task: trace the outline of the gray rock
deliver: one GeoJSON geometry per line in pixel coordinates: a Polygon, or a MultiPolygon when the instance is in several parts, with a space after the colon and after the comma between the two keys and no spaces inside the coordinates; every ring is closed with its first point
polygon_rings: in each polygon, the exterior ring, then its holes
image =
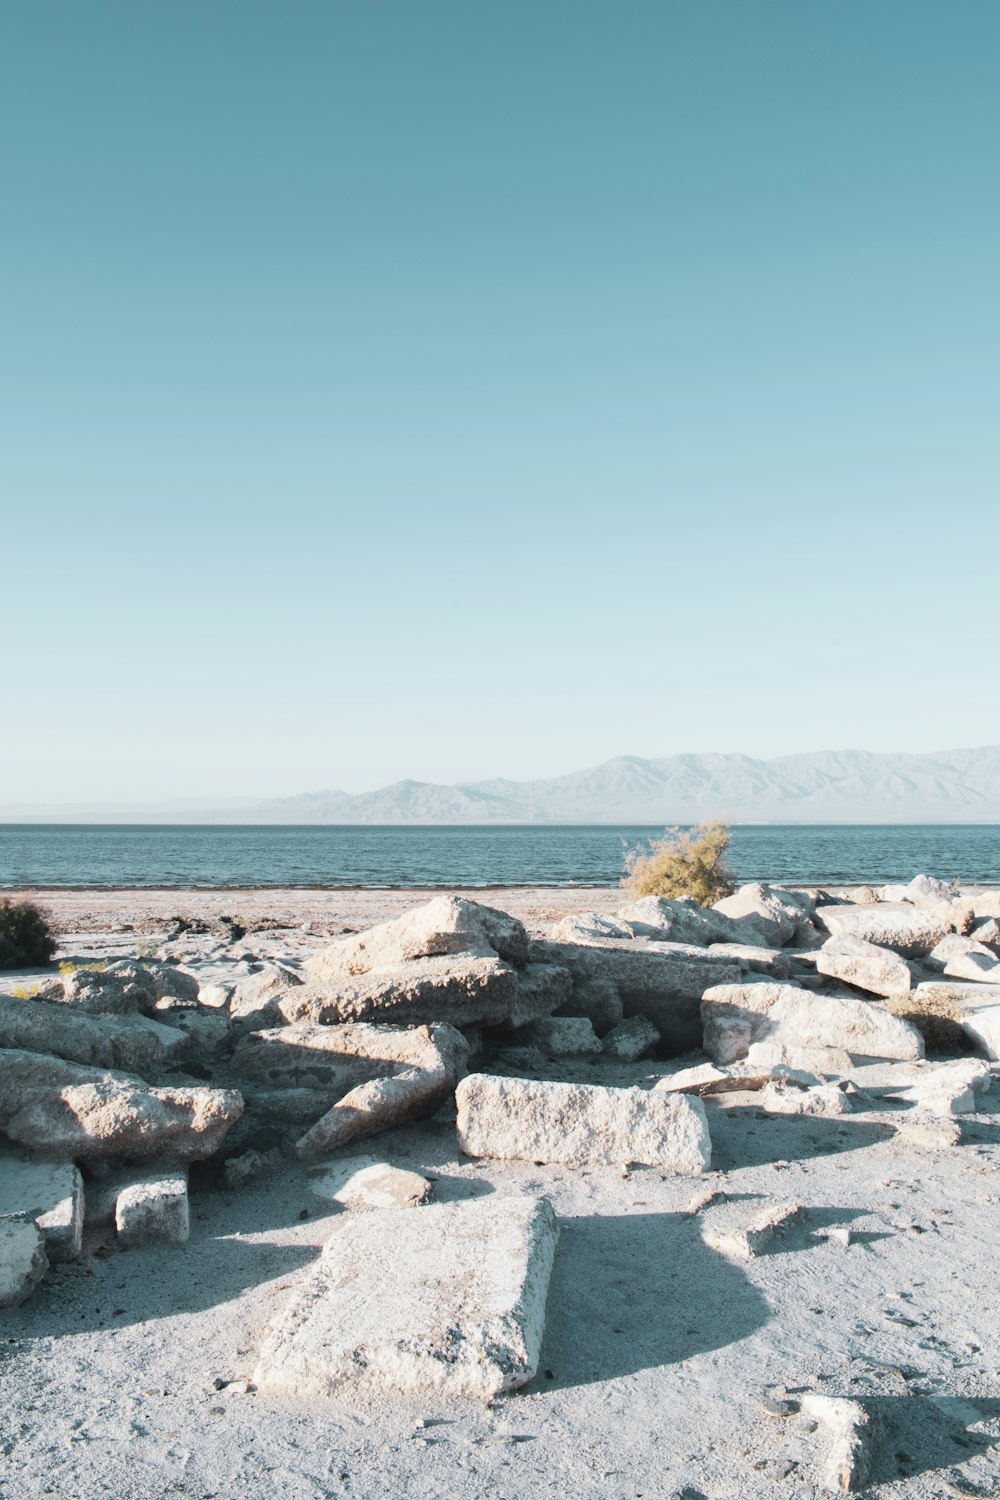
{"type": "Polygon", "coordinates": [[[90,1014],[65,1004],[0,995],[0,1047],[41,1053],[101,1068],[117,1068],[139,1072],[154,1071],[181,1057],[187,1048],[187,1036],[180,1030],[137,1014],[90,1014]]]}
{"type": "Polygon", "coordinates": [[[807,1392],[800,1401],[802,1414],[819,1422],[829,1444],[820,1476],[823,1487],[833,1493],[849,1493],[864,1489],[868,1481],[870,1469],[871,1423],[865,1408],[857,1401],[807,1392]]]}
{"type": "Polygon", "coordinates": [[[583,1015],[589,1018],[598,1036],[603,1035],[611,1030],[621,1022],[624,1014],[623,1003],[617,988],[609,979],[581,979],[572,985],[572,992],[566,1004],[559,1008],[559,1013],[583,1015]]]}
{"type": "Polygon", "coordinates": [[[573,987],[572,977],[568,969],[560,965],[529,962],[517,970],[517,992],[507,1020],[510,1025],[518,1027],[555,1012],[570,1003],[573,987]]]}
{"type": "Polygon", "coordinates": [[[280,1022],[279,1003],[288,993],[304,986],[303,975],[286,965],[271,963],[239,982],[229,1000],[229,1016],[249,1028],[276,1024],[280,1022]]]}
{"type": "Polygon", "coordinates": [[[735,919],[749,919],[761,931],[763,944],[772,947],[781,947],[793,939],[798,925],[808,913],[801,902],[785,891],[756,881],[742,887],[732,895],[714,904],[715,911],[735,919]]]}
{"type": "Polygon", "coordinates": [[[42,1232],[32,1218],[11,1218],[0,1220],[0,1309],[17,1306],[30,1296],[46,1273],[48,1265],[42,1232]]]}
{"type": "Polygon", "coordinates": [[[923,1041],[918,1031],[874,1002],[851,997],[819,994],[791,985],[761,983],[714,986],[706,990],[701,1004],[705,1050],[716,1063],[723,1066],[747,1055],[754,1042],[770,1042],[793,1049],[818,1047],[842,1049],[851,1056],[911,1060],[923,1056],[923,1041]]]}
{"type": "Polygon", "coordinates": [[[545,1302],[558,1231],[548,1200],[499,1195],[420,1209],[386,1209],[376,1214],[344,1215],[337,1223],[317,1262],[300,1278],[289,1301],[266,1333],[253,1379],[262,1392],[308,1398],[373,1387],[487,1400],[525,1384],[535,1374],[544,1327],[545,1302]]]}
{"type": "Polygon", "coordinates": [[[37,1154],[82,1160],[113,1156],[139,1160],[162,1154],[179,1160],[201,1159],[212,1154],[243,1110],[243,1100],[236,1092],[202,1088],[151,1088],[140,1079],[96,1070],[37,1054],[0,1050],[0,1125],[12,1142],[27,1145],[37,1154]]]}
{"type": "Polygon", "coordinates": [[[156,982],[152,974],[143,964],[129,960],[119,960],[101,968],[82,968],[68,975],[63,983],[63,1001],[86,1012],[105,1015],[134,1013],[151,1014],[159,997],[156,982]]]}
{"type": "Polygon", "coordinates": [[[414,1207],[426,1203],[433,1193],[433,1183],[418,1173],[398,1168],[370,1156],[360,1156],[339,1159],[313,1168],[310,1173],[310,1188],[315,1194],[349,1209],[358,1210],[414,1207]]]}
{"type": "Polygon", "coordinates": [[[791,972],[791,960],[787,952],[757,945],[734,943],[711,943],[708,951],[740,965],[744,970],[766,975],[778,979],[789,979],[791,972]]]}
{"type": "Polygon", "coordinates": [[[931,951],[926,960],[927,967],[940,969],[946,977],[973,982],[1000,983],[1000,961],[990,948],[972,938],[952,933],[941,940],[931,951]]]}
{"type": "Polygon", "coordinates": [[[593,1055],[601,1052],[601,1043],[589,1018],[576,1016],[549,1017],[535,1022],[532,1028],[532,1040],[544,1054],[551,1058],[593,1055]]]}
{"type": "Polygon", "coordinates": [[[182,1173],[157,1173],[122,1189],[116,1198],[115,1219],[119,1241],[125,1246],[174,1245],[185,1243],[189,1236],[189,1213],[186,1175],[182,1173]]]}
{"type": "Polygon", "coordinates": [[[333,943],[314,957],[307,967],[311,984],[327,985],[332,981],[363,975],[374,969],[395,969],[416,959],[460,956],[503,959],[510,964],[522,964],[528,961],[529,939],[522,923],[504,913],[464,898],[441,895],[395,919],[333,943]]]}
{"type": "Polygon", "coordinates": [[[280,1015],[290,1022],[307,1021],[325,1024],[386,1020],[413,1025],[442,1020],[455,1025],[498,1024],[508,1019],[517,1006],[518,972],[497,958],[456,956],[439,958],[431,957],[363,972],[355,977],[331,977],[321,982],[313,977],[307,985],[286,994],[277,1002],[280,1015]]]}
{"type": "Polygon", "coordinates": [[[458,1107],[457,1133],[460,1147],[468,1156],[575,1164],[643,1164],[659,1166],[682,1173],[697,1174],[709,1168],[711,1149],[708,1127],[701,1100],[638,1089],[621,1089],[471,1074],[455,1090],[458,1107]]]}
{"type": "Polygon", "coordinates": [[[928,954],[952,929],[950,917],[940,915],[937,910],[926,910],[908,903],[880,903],[873,906],[848,905],[822,907],[817,910],[817,922],[830,936],[858,938],[897,953],[906,958],[917,958],[928,954]]]}
{"type": "Polygon", "coordinates": [[[816,969],[822,974],[842,980],[866,991],[884,997],[894,997],[909,994],[912,978],[908,963],[896,953],[855,936],[844,934],[828,938],[816,957],[816,969]]]}
{"type": "Polygon", "coordinates": [[[8,1151],[1,1151],[0,1156],[0,1221],[15,1217],[29,1218],[37,1224],[43,1235],[48,1262],[78,1260],[81,1250],[84,1215],[84,1190],[80,1172],[72,1162],[54,1163],[39,1161],[8,1151]]]}
{"type": "Polygon", "coordinates": [[[606,1055],[619,1061],[630,1063],[638,1060],[653,1050],[659,1043],[659,1032],[653,1024],[644,1017],[639,1016],[620,1021],[603,1039],[603,1050],[606,1055]]]}
{"type": "Polygon", "coordinates": [[[774,1249],[789,1227],[801,1220],[803,1213],[801,1205],[792,1201],[766,1204],[763,1208],[755,1208],[748,1219],[742,1207],[727,1204],[721,1222],[717,1217],[705,1223],[702,1233],[705,1243],[727,1257],[742,1260],[749,1260],[774,1249]]]}

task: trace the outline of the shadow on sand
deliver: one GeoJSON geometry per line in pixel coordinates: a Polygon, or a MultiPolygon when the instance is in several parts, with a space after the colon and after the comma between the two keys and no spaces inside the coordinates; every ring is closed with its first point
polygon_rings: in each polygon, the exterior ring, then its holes
{"type": "Polygon", "coordinates": [[[549,1292],[545,1338],[535,1388],[556,1389],[593,1383],[664,1365],[737,1342],[763,1326],[771,1316],[767,1302],[740,1269],[704,1245],[697,1220],[686,1214],[638,1214],[564,1219],[549,1292]]]}

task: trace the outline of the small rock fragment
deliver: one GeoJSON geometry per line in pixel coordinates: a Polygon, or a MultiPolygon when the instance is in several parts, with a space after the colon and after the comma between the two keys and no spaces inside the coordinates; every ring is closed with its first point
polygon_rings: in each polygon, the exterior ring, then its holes
{"type": "Polygon", "coordinates": [[[757,1212],[749,1222],[741,1227],[706,1227],[703,1233],[705,1243],[730,1258],[747,1260],[769,1251],[788,1227],[803,1216],[803,1208],[797,1203],[789,1201],[770,1205],[757,1212]]]}
{"type": "Polygon", "coordinates": [[[119,1239],[123,1245],[134,1247],[149,1245],[183,1244],[189,1238],[189,1215],[186,1177],[179,1173],[154,1175],[124,1188],[117,1196],[115,1220],[119,1239]]]}
{"type": "Polygon", "coordinates": [[[310,1173],[310,1186],[314,1193],[350,1209],[380,1209],[413,1207],[426,1202],[432,1194],[433,1184],[419,1173],[398,1168],[371,1157],[360,1156],[347,1158],[314,1167],[310,1173]]]}
{"type": "Polygon", "coordinates": [[[11,1218],[0,1221],[0,1308],[17,1306],[28,1298],[45,1275],[48,1265],[42,1231],[31,1218],[11,1218]]]}
{"type": "Polygon", "coordinates": [[[801,1400],[801,1411],[818,1422],[829,1443],[827,1454],[821,1473],[821,1482],[826,1489],[835,1493],[851,1493],[863,1488],[867,1480],[869,1468],[871,1428],[869,1415],[861,1403],[847,1399],[830,1397],[816,1393],[806,1393],[801,1400]]]}

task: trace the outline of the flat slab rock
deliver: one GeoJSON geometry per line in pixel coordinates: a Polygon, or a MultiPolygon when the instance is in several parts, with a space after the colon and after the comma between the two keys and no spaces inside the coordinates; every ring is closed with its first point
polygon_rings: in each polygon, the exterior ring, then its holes
{"type": "Polygon", "coordinates": [[[536,1372],[544,1327],[546,1297],[558,1233],[551,1205],[542,1197],[492,1195],[487,1198],[412,1210],[406,1208],[342,1217],[315,1264],[300,1279],[288,1302],[267,1331],[253,1379],[261,1391],[321,1397],[361,1386],[489,1399],[524,1385],[536,1372]]]}
{"type": "Polygon", "coordinates": [[[469,1156],[571,1164],[616,1165],[631,1163],[663,1167],[680,1173],[699,1174],[710,1166],[711,1144],[704,1107],[697,1097],[633,1088],[616,1088],[469,1074],[455,1090],[458,1108],[457,1131],[460,1147],[469,1156]]]}
{"type": "Polygon", "coordinates": [[[81,1174],[74,1164],[37,1161],[4,1151],[0,1156],[0,1220],[18,1217],[30,1218],[37,1224],[43,1235],[47,1257],[50,1262],[74,1260],[80,1256],[84,1215],[84,1192],[81,1174]]]}
{"type": "Polygon", "coordinates": [[[48,1266],[42,1231],[31,1218],[11,1218],[0,1221],[0,1309],[19,1305],[29,1297],[46,1273],[48,1266]]]}
{"type": "Polygon", "coordinates": [[[318,1165],[310,1171],[310,1187],[313,1193],[352,1210],[399,1208],[415,1207],[427,1201],[432,1196],[433,1184],[419,1173],[395,1167],[389,1163],[370,1156],[353,1156],[318,1165]]]}

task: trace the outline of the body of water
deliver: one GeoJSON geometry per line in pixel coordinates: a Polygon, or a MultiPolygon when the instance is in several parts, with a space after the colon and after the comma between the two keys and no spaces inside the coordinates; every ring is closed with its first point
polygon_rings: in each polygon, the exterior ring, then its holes
{"type": "MultiPolygon", "coordinates": [[[[662,834],[660,827],[606,825],[405,827],[369,826],[0,825],[0,887],[368,887],[524,885],[613,885],[621,878],[626,851],[662,834]]],[[[969,884],[1000,883],[1000,825],[745,825],[732,829],[731,862],[741,880],[839,884],[878,883],[907,880],[920,871],[969,884]]]]}

